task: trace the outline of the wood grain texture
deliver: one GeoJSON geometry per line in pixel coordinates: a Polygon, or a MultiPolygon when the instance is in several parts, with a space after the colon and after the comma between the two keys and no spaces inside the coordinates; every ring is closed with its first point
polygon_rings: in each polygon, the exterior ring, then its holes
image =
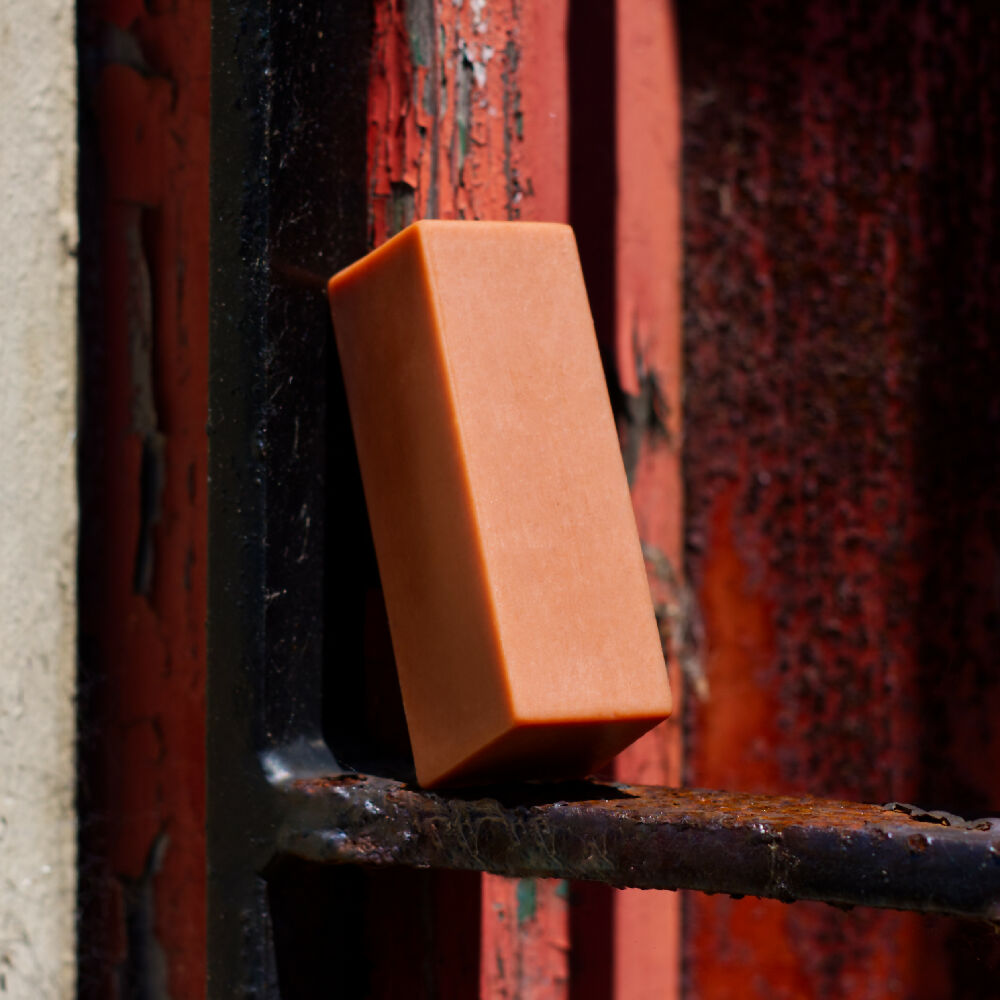
{"type": "Polygon", "coordinates": [[[434,0],[412,0],[408,3],[377,0],[369,95],[370,226],[373,247],[416,218],[516,219],[522,216],[522,204],[532,192],[523,168],[524,118],[521,89],[522,64],[522,9],[530,6],[507,0],[491,3],[441,3],[434,0]]]}

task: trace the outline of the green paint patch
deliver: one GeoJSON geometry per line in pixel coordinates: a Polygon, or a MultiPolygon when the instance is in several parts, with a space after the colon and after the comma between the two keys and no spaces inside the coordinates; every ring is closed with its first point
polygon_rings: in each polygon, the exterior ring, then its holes
{"type": "Polygon", "coordinates": [[[411,62],[414,66],[426,68],[431,64],[434,48],[435,0],[411,0],[403,6],[410,51],[411,62]]]}
{"type": "Polygon", "coordinates": [[[534,920],[537,910],[537,885],[535,879],[519,879],[516,890],[517,918],[519,927],[530,921],[534,920]]]}
{"type": "Polygon", "coordinates": [[[422,67],[428,66],[428,62],[427,57],[423,51],[420,37],[415,34],[410,34],[410,46],[412,62],[417,66],[422,67]]]}
{"type": "Polygon", "coordinates": [[[415,204],[415,189],[406,182],[394,181],[391,185],[391,191],[388,209],[389,232],[390,236],[400,231],[414,221],[416,213],[415,204]]]}
{"type": "Polygon", "coordinates": [[[555,889],[555,895],[561,899],[569,899],[569,883],[565,880],[560,880],[555,889]]]}

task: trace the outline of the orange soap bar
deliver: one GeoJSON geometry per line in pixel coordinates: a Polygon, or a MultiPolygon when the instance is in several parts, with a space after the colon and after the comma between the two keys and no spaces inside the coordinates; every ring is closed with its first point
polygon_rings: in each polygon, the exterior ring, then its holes
{"type": "Polygon", "coordinates": [[[418,779],[425,787],[506,779],[557,778],[584,774],[606,761],[671,712],[671,694],[573,232],[555,223],[418,222],[330,280],[329,297],[418,779]]]}

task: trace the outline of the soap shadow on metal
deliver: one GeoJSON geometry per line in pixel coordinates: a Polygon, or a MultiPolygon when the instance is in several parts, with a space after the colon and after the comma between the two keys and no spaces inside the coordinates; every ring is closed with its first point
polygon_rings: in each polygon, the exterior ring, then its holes
{"type": "MultiPolygon", "coordinates": [[[[470,802],[485,799],[495,800],[506,808],[550,806],[557,806],[572,803],[601,802],[635,798],[636,794],[615,785],[580,779],[555,782],[524,782],[450,789],[440,792],[442,798],[470,802]]],[[[410,785],[410,790],[419,791],[418,786],[410,785]]]]}

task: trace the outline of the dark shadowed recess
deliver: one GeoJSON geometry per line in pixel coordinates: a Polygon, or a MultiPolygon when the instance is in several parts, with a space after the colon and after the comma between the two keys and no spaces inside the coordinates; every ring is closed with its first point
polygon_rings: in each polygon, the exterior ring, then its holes
{"type": "Polygon", "coordinates": [[[417,1000],[466,1000],[479,994],[480,875],[474,872],[431,872],[408,869],[371,870],[358,867],[321,867],[288,860],[269,871],[269,899],[274,919],[278,980],[283,1000],[314,1000],[319,996],[370,998],[413,998],[417,1000]],[[322,983],[327,992],[317,993],[322,983]]]}
{"type": "MultiPolygon", "coordinates": [[[[333,768],[318,738],[349,763],[362,763],[367,747],[358,746],[372,713],[365,687],[365,613],[375,579],[368,529],[325,293],[326,279],[367,251],[367,84],[373,25],[372,2],[213,3],[212,335],[209,638],[209,959],[213,996],[257,991],[276,979],[288,996],[329,996],[345,983],[377,983],[380,973],[368,966],[382,954],[386,934],[395,952],[413,957],[423,948],[441,878],[430,872],[409,872],[369,881],[364,873],[348,871],[322,876],[279,864],[263,871],[279,820],[259,765],[333,768]]],[[[462,897],[474,907],[479,895],[462,897]]]]}
{"type": "MultiPolygon", "coordinates": [[[[619,424],[626,416],[615,363],[616,189],[616,33],[615,4],[609,0],[594,0],[588,3],[570,3],[567,30],[569,74],[569,220],[574,229],[613,409],[619,424]]],[[[570,884],[569,911],[571,949],[569,991],[570,1000],[605,1000],[613,994],[613,888],[579,880],[570,884]]]]}
{"type": "Polygon", "coordinates": [[[96,101],[100,51],[99,24],[91,3],[81,3],[77,21],[79,116],[78,190],[90,196],[78,198],[80,233],[79,280],[80,443],[79,448],[80,543],[78,569],[81,577],[90,576],[93,586],[80,588],[80,616],[77,709],[78,743],[78,781],[77,794],[79,867],[77,972],[80,996],[91,996],[101,983],[109,960],[105,938],[107,921],[100,886],[111,881],[106,830],[100,809],[107,796],[102,769],[101,710],[105,693],[100,643],[87,626],[96,615],[92,594],[104,591],[95,578],[106,561],[104,555],[107,533],[99,477],[92,472],[106,463],[101,431],[104,422],[100,402],[107,398],[106,351],[102,342],[103,316],[101,288],[101,197],[97,197],[102,181],[96,101]]]}
{"type": "MultiPolygon", "coordinates": [[[[706,615],[710,700],[689,710],[689,784],[882,800],[899,798],[969,816],[992,814],[1000,803],[1000,672],[997,668],[1000,615],[1000,265],[996,169],[1000,82],[1000,9],[983,2],[882,3],[764,0],[742,5],[713,1],[678,5],[683,74],[687,568],[706,615]],[[727,693],[741,684],[739,704],[727,704],[727,693]]],[[[742,996],[854,996],[863,977],[867,996],[985,996],[994,991],[1000,956],[995,936],[953,920],[868,914],[691,897],[687,907],[687,973],[693,996],[740,986],[742,996]]]]}

